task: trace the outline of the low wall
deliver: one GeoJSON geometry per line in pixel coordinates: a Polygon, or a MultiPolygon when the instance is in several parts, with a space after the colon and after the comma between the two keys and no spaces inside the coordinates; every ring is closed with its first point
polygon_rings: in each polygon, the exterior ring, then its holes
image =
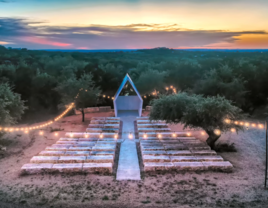
{"type": "MultiPolygon", "coordinates": [[[[102,106],[100,107],[93,107],[85,108],[84,111],[85,113],[100,112],[107,112],[111,110],[111,106],[102,106]]],[[[81,111],[75,109],[75,113],[76,115],[81,114],[82,114],[81,111]]]]}

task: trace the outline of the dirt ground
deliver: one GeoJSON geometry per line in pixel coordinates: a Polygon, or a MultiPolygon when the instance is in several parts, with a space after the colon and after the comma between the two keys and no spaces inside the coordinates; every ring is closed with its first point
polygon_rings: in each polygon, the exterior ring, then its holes
{"type": "MultiPolygon", "coordinates": [[[[44,135],[39,135],[39,131],[34,132],[27,135],[19,133],[14,133],[6,135],[7,139],[0,142],[8,147],[4,156],[0,160],[0,207],[20,208],[27,207],[67,207],[178,207],[182,208],[195,207],[268,207],[268,190],[264,190],[265,148],[265,130],[251,129],[238,133],[228,133],[221,136],[220,142],[225,143],[233,143],[237,149],[237,152],[223,152],[217,153],[234,165],[234,170],[232,173],[210,172],[190,172],[180,173],[170,172],[159,174],[142,174],[142,181],[116,181],[115,176],[87,175],[78,174],[74,175],[58,174],[54,175],[50,174],[38,175],[20,175],[20,169],[24,163],[29,163],[30,159],[48,146],[53,144],[67,131],[84,131],[88,124],[91,116],[112,116],[112,113],[93,113],[91,114],[86,114],[86,121],[82,124],[80,115],[68,116],[57,122],[52,125],[52,130],[58,130],[59,136],[55,136],[50,127],[44,130],[44,135]]],[[[200,131],[191,131],[192,134],[204,141],[207,137],[200,134],[200,131]]],[[[182,130],[182,125],[170,125],[171,129],[178,131],[182,130]]]]}

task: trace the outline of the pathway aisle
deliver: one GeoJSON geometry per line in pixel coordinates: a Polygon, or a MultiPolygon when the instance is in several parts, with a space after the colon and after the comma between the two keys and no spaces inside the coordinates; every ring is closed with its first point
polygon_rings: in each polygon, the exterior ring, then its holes
{"type": "Polygon", "coordinates": [[[134,121],[136,120],[136,116],[128,116],[124,117],[121,117],[121,121],[123,122],[122,136],[122,140],[123,142],[121,145],[118,166],[116,178],[118,180],[141,180],[140,175],[140,170],[137,151],[136,146],[134,130],[134,121]],[[128,138],[128,133],[130,132],[134,133],[133,134],[133,138],[131,139],[128,138]]]}

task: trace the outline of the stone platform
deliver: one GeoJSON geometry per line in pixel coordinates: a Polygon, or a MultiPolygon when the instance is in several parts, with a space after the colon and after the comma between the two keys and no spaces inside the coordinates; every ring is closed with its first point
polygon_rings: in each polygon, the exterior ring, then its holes
{"type": "Polygon", "coordinates": [[[222,157],[217,155],[215,151],[211,150],[209,146],[206,143],[202,142],[194,137],[188,136],[187,132],[171,132],[167,125],[162,121],[150,122],[149,117],[137,117],[137,126],[139,138],[139,143],[142,161],[145,172],[160,170],[188,170],[186,171],[195,170],[203,170],[224,171],[228,172],[232,171],[233,167],[231,163],[227,161],[224,161],[222,157]]]}
{"type": "Polygon", "coordinates": [[[56,143],[42,151],[38,155],[33,157],[28,164],[23,165],[21,169],[24,172],[31,174],[46,172],[85,172],[89,173],[98,172],[111,174],[113,172],[113,168],[117,146],[119,128],[120,124],[120,118],[110,117],[97,117],[92,119],[90,125],[101,124],[102,126],[101,130],[97,132],[95,131],[91,132],[88,128],[86,132],[67,132],[64,137],[59,139],[56,143]],[[112,127],[114,131],[113,133],[104,131],[105,129],[112,127]]]}

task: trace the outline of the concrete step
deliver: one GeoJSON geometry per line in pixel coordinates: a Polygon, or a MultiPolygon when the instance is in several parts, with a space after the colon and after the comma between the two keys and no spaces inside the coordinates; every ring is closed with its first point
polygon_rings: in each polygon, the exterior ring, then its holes
{"type": "Polygon", "coordinates": [[[92,156],[103,155],[103,156],[106,155],[110,155],[114,157],[115,155],[115,151],[92,151],[91,154],[92,156]]]}
{"type": "MultiPolygon", "coordinates": [[[[153,137],[162,138],[160,139],[164,138],[168,138],[168,139],[172,138],[172,136],[173,132],[156,132],[158,133],[154,132],[147,132],[146,135],[147,133],[147,137],[153,137]],[[162,137],[159,137],[160,136],[162,137]]],[[[185,132],[175,132],[176,136],[178,137],[182,136],[180,137],[186,137],[187,135],[187,133],[185,132]]],[[[143,137],[144,133],[139,132],[139,137],[143,137]]]]}
{"type": "Polygon", "coordinates": [[[218,161],[223,161],[223,158],[221,156],[215,155],[210,155],[208,156],[196,156],[197,160],[203,162],[203,161],[206,162],[213,161],[211,162],[218,161]]]}
{"type": "Polygon", "coordinates": [[[144,171],[147,172],[159,170],[169,170],[174,168],[174,167],[173,163],[169,162],[161,162],[163,163],[157,162],[145,162],[144,165],[144,171]]]}
{"type": "Polygon", "coordinates": [[[138,128],[138,132],[140,133],[155,132],[170,132],[170,128],[138,128]]]}
{"type": "Polygon", "coordinates": [[[119,129],[120,125],[121,124],[118,123],[114,124],[105,124],[104,123],[103,128],[115,128],[119,129]]]}
{"type": "Polygon", "coordinates": [[[157,146],[165,147],[160,143],[156,143],[148,144],[140,143],[140,146],[143,147],[157,146]]]}
{"type": "Polygon", "coordinates": [[[84,172],[93,173],[112,173],[113,165],[113,163],[109,162],[107,163],[84,163],[83,166],[83,170],[84,172]]]}
{"type": "Polygon", "coordinates": [[[57,144],[68,144],[72,145],[77,143],[78,141],[79,140],[73,141],[62,141],[60,140],[55,143],[57,144]]]}
{"type": "Polygon", "coordinates": [[[65,155],[65,151],[41,151],[38,156],[61,156],[65,155]]]}
{"type": "Polygon", "coordinates": [[[80,141],[75,144],[73,144],[73,147],[92,147],[96,145],[96,142],[84,141],[80,141]]]}
{"type": "Polygon", "coordinates": [[[114,161],[114,157],[111,155],[90,155],[92,156],[88,156],[86,159],[86,163],[112,163],[112,165],[114,161]]]}
{"type": "Polygon", "coordinates": [[[91,128],[103,128],[104,124],[89,124],[88,127],[91,128]]]}
{"type": "Polygon", "coordinates": [[[54,164],[51,169],[52,171],[67,172],[82,172],[83,163],[62,163],[60,164],[54,164]]]}
{"type": "Polygon", "coordinates": [[[59,159],[59,157],[57,156],[35,156],[29,161],[32,163],[57,163],[59,159]]]}
{"type": "Polygon", "coordinates": [[[187,147],[190,148],[188,149],[192,151],[195,150],[211,150],[211,149],[208,145],[206,146],[191,146],[187,147]]]}
{"type": "Polygon", "coordinates": [[[137,124],[144,124],[157,123],[161,123],[165,124],[167,122],[163,121],[155,121],[151,122],[150,120],[137,120],[137,124]]]}
{"type": "Polygon", "coordinates": [[[23,173],[32,174],[37,174],[45,172],[50,171],[53,165],[53,163],[40,163],[38,164],[32,163],[28,164],[24,164],[21,169],[21,170],[23,173]]]}
{"type": "Polygon", "coordinates": [[[138,123],[137,126],[139,128],[159,128],[160,127],[167,128],[168,125],[165,123],[145,123],[147,124],[143,123],[138,123]]]}
{"type": "Polygon", "coordinates": [[[142,156],[143,158],[143,163],[150,162],[171,162],[170,158],[169,156],[165,156],[161,155],[161,156],[148,155],[144,155],[142,156]]]}
{"type": "Polygon", "coordinates": [[[147,116],[143,116],[145,117],[137,117],[136,120],[148,120],[150,118],[147,116]]]}
{"type": "Polygon", "coordinates": [[[79,140],[80,142],[83,141],[88,141],[89,143],[89,141],[93,142],[97,142],[99,138],[79,138],[78,142],[79,140]]]}
{"type": "Polygon", "coordinates": [[[76,138],[86,138],[85,135],[89,136],[87,137],[90,138],[115,138],[113,137],[117,134],[115,133],[97,133],[81,132],[67,132],[65,135],[65,137],[76,138]]]}
{"type": "Polygon", "coordinates": [[[116,145],[117,141],[103,141],[99,140],[99,142],[98,140],[96,144],[99,144],[97,145],[102,144],[109,144],[116,145]]]}

